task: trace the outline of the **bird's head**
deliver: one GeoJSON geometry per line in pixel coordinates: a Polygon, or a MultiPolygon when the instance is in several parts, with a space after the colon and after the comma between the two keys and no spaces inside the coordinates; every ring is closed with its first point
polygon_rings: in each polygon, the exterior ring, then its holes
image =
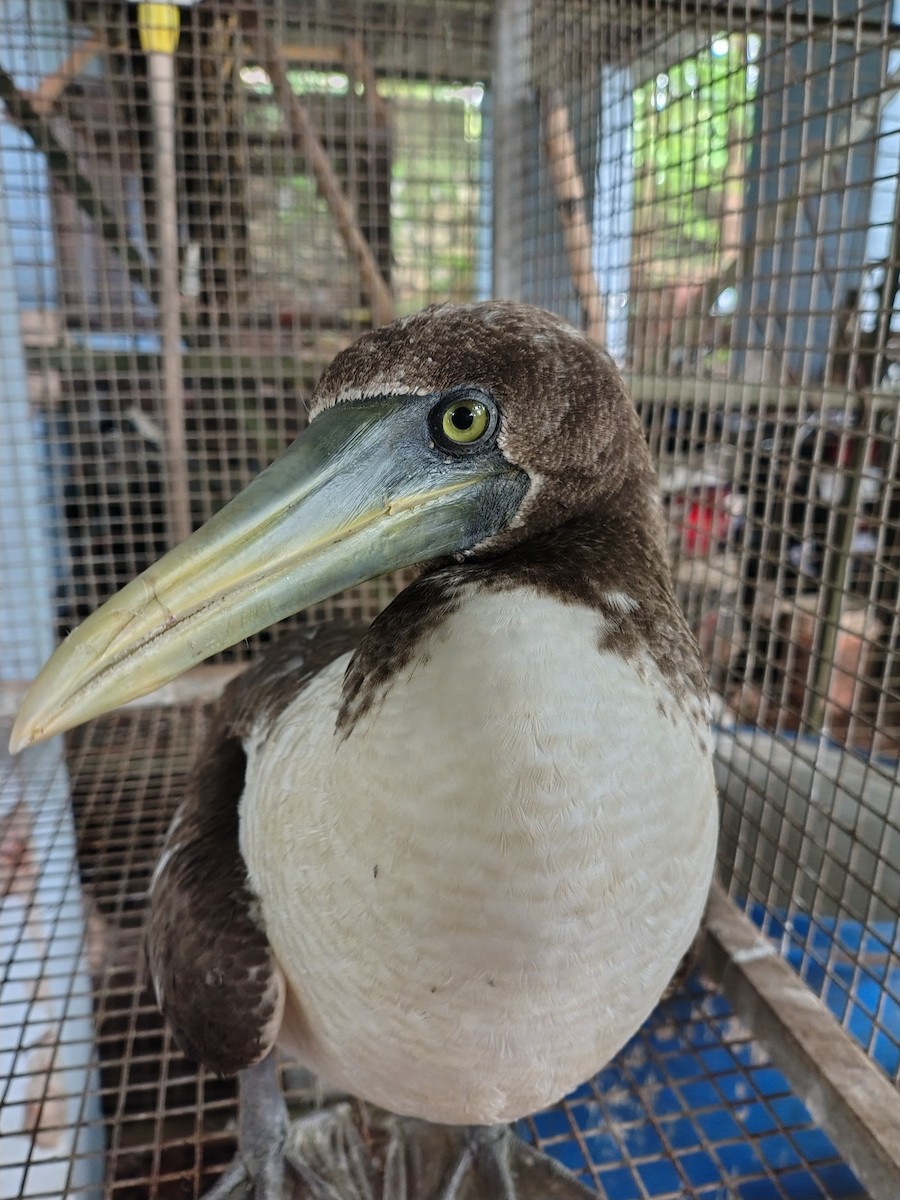
{"type": "Polygon", "coordinates": [[[584,336],[547,312],[514,303],[492,302],[478,305],[433,307],[365,335],[335,358],[313,394],[310,426],[281,456],[206,524],[121,590],[67,637],[46,664],[25,698],[10,743],[16,751],[151,691],[209,656],[340,590],[403,567],[453,556],[491,555],[617,500],[631,489],[637,497],[652,493],[652,470],[638,419],[611,358],[584,336]]]}

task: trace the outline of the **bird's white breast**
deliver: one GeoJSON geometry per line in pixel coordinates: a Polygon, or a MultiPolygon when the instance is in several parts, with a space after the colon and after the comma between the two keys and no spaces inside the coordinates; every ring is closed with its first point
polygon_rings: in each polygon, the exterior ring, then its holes
{"type": "Polygon", "coordinates": [[[431,638],[343,742],[333,731],[346,659],[339,660],[315,679],[249,755],[241,844],[274,949],[294,997],[285,1035],[306,1061],[334,1084],[393,1110],[447,1123],[486,1123],[512,1119],[550,1103],[604,1065],[651,1011],[697,929],[709,884],[716,840],[716,803],[704,727],[675,701],[650,658],[632,663],[601,647],[607,628],[598,612],[523,590],[501,594],[475,592],[431,638]]]}

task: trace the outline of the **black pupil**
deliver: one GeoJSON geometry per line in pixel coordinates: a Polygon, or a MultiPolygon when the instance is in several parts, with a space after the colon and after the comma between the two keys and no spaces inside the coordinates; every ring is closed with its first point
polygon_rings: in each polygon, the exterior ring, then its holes
{"type": "Polygon", "coordinates": [[[451,422],[456,429],[464,432],[470,429],[474,422],[474,408],[464,405],[460,405],[451,411],[451,422]]]}

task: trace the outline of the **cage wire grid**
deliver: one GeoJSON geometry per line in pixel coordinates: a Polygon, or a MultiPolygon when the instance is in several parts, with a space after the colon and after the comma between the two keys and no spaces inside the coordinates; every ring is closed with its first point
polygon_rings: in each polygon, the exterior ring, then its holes
{"type": "MultiPolygon", "coordinates": [[[[840,1197],[900,1194],[897,1084],[900,1079],[898,684],[900,284],[900,13],[882,1],[755,5],[569,0],[205,3],[184,12],[172,69],[174,140],[167,160],[160,143],[161,100],[131,6],[18,0],[0,12],[0,370],[3,380],[0,489],[8,519],[0,527],[0,673],[5,721],[55,639],[160,554],[178,529],[199,524],[264,466],[305,424],[305,399],[333,354],[371,324],[435,301],[510,295],[552,308],[607,345],[625,373],[658,465],[678,595],[710,665],[722,810],[720,877],[726,893],[808,991],[841,1053],[859,1052],[871,1111],[887,1096],[878,1144],[845,1138],[856,1100],[826,1104],[827,1135],[781,1075],[786,1036],[774,1009],[765,1049],[744,1005],[755,965],[700,975],[663,1007],[602,1077],[520,1129],[611,1197],[840,1197]],[[833,1145],[853,1153],[861,1183],[833,1145]]],[[[263,634],[168,691],[169,704],[107,719],[53,747],[0,765],[0,924],[5,965],[0,1005],[0,1194],[200,1193],[233,1152],[234,1086],[194,1070],[172,1047],[143,979],[141,932],[146,884],[209,697],[251,653],[263,634]]],[[[361,587],[295,619],[372,618],[404,578],[361,587]]],[[[809,1057],[793,1081],[806,1096],[841,1092],[841,1072],[809,1057]]],[[[292,1104],[314,1104],[316,1092],[290,1072],[292,1104]]]]}
{"type": "MultiPolygon", "coordinates": [[[[71,1002],[79,985],[93,1002],[94,1035],[84,1034],[83,1048],[95,1069],[99,1112],[80,1111],[79,1125],[104,1130],[106,1193],[117,1196],[200,1196],[230,1160],[235,1148],[236,1095],[234,1081],[216,1078],[183,1058],[165,1028],[143,968],[141,935],[144,900],[160,842],[176,805],[205,718],[202,705],[146,709],[105,719],[68,737],[68,762],[78,862],[89,903],[82,949],[90,968],[90,981],[77,982],[71,973],[48,973],[49,985],[71,1002]]],[[[520,1123],[519,1133],[556,1156],[603,1195],[644,1198],[837,1195],[863,1198],[867,1193],[721,993],[699,977],[665,1004],[611,1065],[558,1106],[520,1123]]],[[[312,1080],[288,1065],[284,1073],[291,1112],[301,1113],[322,1100],[312,1080]]],[[[39,1070],[34,1072],[47,1109],[49,1096],[66,1098],[65,1083],[39,1070]]],[[[71,1116],[56,1108],[41,1122],[45,1138],[68,1129],[71,1116]]],[[[67,1097],[82,1107],[86,1096],[80,1088],[67,1097]]],[[[32,1040],[28,1027],[15,1029],[25,1046],[32,1040]]],[[[91,1168],[96,1151],[82,1151],[82,1164],[91,1168]]],[[[65,877],[70,864],[60,860],[55,869],[65,877]]],[[[49,789],[54,770],[41,782],[49,789]]]]}

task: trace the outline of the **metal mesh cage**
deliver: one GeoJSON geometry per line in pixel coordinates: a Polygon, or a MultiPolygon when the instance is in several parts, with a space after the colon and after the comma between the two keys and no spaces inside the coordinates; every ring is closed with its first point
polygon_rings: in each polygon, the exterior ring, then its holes
{"type": "Polygon", "coordinates": [[[523,51],[514,63],[530,119],[519,123],[519,143],[505,164],[505,187],[521,194],[528,249],[506,268],[509,286],[582,322],[608,344],[627,373],[658,462],[680,597],[709,661],[718,711],[717,764],[723,804],[722,875],[730,890],[888,1077],[898,1079],[897,870],[897,527],[896,258],[897,145],[891,8],[882,4],[758,11],[538,4],[519,11],[523,51]],[[526,190],[527,167],[542,163],[526,190]]]}
{"type": "MultiPolygon", "coordinates": [[[[135,5],[12,0],[0,12],[0,675],[4,721],[57,638],[243,486],[305,424],[305,401],[325,365],[362,330],[435,300],[512,296],[554,309],[607,345],[627,377],[659,469],[679,597],[711,667],[722,814],[720,889],[713,896],[705,975],[666,1004],[602,1077],[520,1128],[610,1197],[896,1197],[900,1192],[900,789],[898,390],[900,382],[900,13],[886,0],[710,5],[618,0],[319,0],[268,5],[207,0],[183,11],[176,50],[149,54],[135,5]]],[[[144,980],[141,938],[146,885],[209,698],[254,647],[242,644],[153,703],[0,767],[0,1195],[198,1195],[233,1153],[234,1085],[198,1072],[173,1049],[144,980]]],[[[403,579],[377,580],[294,619],[372,618],[403,579]]],[[[297,1109],[319,1102],[313,1086],[288,1068],[288,1093],[297,1109]]]]}

